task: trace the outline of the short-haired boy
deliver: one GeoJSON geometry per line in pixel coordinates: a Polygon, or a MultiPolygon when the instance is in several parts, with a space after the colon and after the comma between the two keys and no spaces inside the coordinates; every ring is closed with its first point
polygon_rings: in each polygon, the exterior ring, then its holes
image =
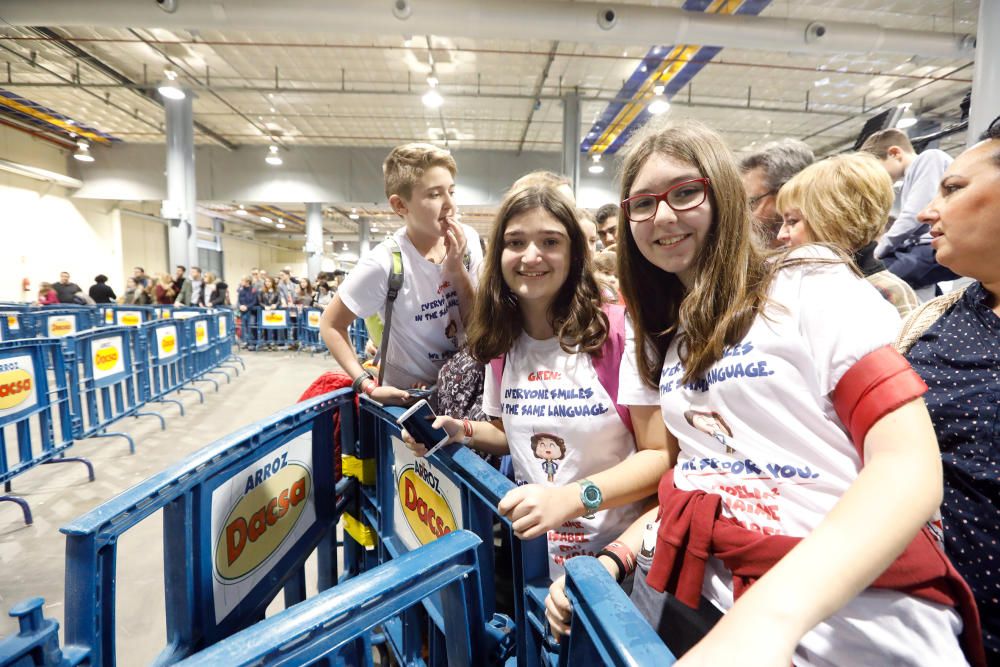
{"type": "Polygon", "coordinates": [[[393,236],[401,251],[404,282],[394,303],[387,348],[380,364],[385,366],[382,387],[360,366],[347,329],[358,318],[379,313],[385,322],[385,308],[393,253],[388,243],[380,244],[359,260],[324,311],[320,327],[321,335],[338,364],[355,380],[355,388],[369,394],[374,400],[387,404],[405,404],[412,401],[406,389],[436,384],[438,370],[458,349],[464,334],[464,323],[472,309],[476,277],[483,255],[477,232],[455,220],[454,181],[458,169],[450,153],[430,144],[413,143],[394,148],[383,164],[386,194],[393,211],[406,222],[393,236]]]}
{"type": "Polygon", "coordinates": [[[905,132],[892,128],[875,133],[866,139],[860,150],[875,155],[894,181],[902,180],[899,215],[875,247],[875,257],[882,260],[888,269],[916,289],[932,286],[937,282],[956,279],[957,275],[937,263],[931,242],[929,226],[919,221],[916,216],[936,195],[941,178],[953,159],[946,153],[937,149],[926,149],[918,155],[905,132]]]}

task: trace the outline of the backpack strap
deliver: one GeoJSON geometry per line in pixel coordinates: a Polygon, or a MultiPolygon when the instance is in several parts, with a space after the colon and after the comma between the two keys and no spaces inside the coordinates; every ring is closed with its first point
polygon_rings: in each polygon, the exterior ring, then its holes
{"type": "Polygon", "coordinates": [[[609,323],[608,335],[601,349],[600,356],[593,356],[592,360],[596,373],[601,384],[608,393],[622,421],[631,433],[634,433],[631,417],[627,407],[618,403],[619,373],[625,346],[625,307],[617,304],[603,304],[602,309],[608,317],[609,323]]]}
{"type": "Polygon", "coordinates": [[[966,288],[962,288],[931,300],[923,304],[909,315],[904,322],[896,340],[894,346],[901,354],[906,355],[919,338],[954,304],[963,296],[966,288]]]}
{"type": "Polygon", "coordinates": [[[386,240],[390,253],[391,260],[387,294],[384,310],[385,320],[379,353],[379,361],[378,384],[382,385],[386,364],[386,357],[394,302],[403,284],[404,274],[401,248],[395,238],[391,237],[386,240]]]}

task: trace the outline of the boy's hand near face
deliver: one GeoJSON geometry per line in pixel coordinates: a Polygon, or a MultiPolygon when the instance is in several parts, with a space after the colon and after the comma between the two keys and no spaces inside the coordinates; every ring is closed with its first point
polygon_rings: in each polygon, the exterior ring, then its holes
{"type": "Polygon", "coordinates": [[[465,234],[461,226],[452,217],[448,217],[444,236],[446,253],[442,264],[443,272],[450,277],[459,275],[465,270],[464,259],[467,248],[467,242],[465,234]]]}

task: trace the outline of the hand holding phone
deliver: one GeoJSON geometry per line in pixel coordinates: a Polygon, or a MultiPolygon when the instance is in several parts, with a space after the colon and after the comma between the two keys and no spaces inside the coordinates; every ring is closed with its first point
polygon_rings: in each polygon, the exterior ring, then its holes
{"type": "Polygon", "coordinates": [[[397,424],[404,428],[413,439],[428,449],[424,456],[428,455],[449,441],[450,437],[446,430],[442,428],[435,428],[431,425],[437,417],[426,400],[422,399],[413,405],[397,419],[397,424]]]}

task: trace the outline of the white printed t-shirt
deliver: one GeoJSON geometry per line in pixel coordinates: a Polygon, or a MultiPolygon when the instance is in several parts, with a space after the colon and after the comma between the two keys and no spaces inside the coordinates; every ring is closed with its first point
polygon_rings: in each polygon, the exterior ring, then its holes
{"type": "MultiPolygon", "coordinates": [[[[600,382],[589,354],[569,354],[562,350],[556,337],[536,341],[523,332],[506,356],[499,395],[491,366],[487,365],[484,386],[483,410],[488,415],[501,418],[507,436],[517,485],[535,483],[553,487],[571,484],[617,465],[636,451],[634,438],[622,421],[609,395],[600,382]],[[541,442],[551,444],[553,435],[563,441],[564,451],[555,446],[540,449],[532,446],[532,438],[547,435],[541,442]]],[[[579,555],[594,555],[619,536],[640,514],[638,506],[633,504],[597,512],[593,519],[575,518],[548,533],[550,577],[562,576],[564,560],[579,555]]],[[[629,372],[623,362],[619,374],[629,372]]]]}
{"type": "MultiPolygon", "coordinates": [[[[812,264],[782,269],[773,282],[765,317],[757,318],[742,341],[731,347],[704,377],[688,385],[680,385],[681,372],[676,339],[667,350],[660,382],[661,407],[668,429],[679,439],[680,451],[674,477],[677,488],[687,490],[698,489],[722,496],[722,512],[753,531],[804,537],[821,522],[858,475],[862,463],[846,431],[836,415],[830,397],[842,375],[863,356],[893,341],[901,325],[897,310],[843,264],[812,264]]],[[[868,589],[810,632],[800,642],[794,661],[798,666],[869,665],[966,665],[956,637],[963,624],[952,609],[893,591],[868,589]]],[[[731,574],[718,559],[710,558],[702,593],[724,611],[733,605],[731,574]]],[[[836,258],[830,251],[819,246],[803,246],[790,257],[836,258]]]]}
{"type": "MultiPolygon", "coordinates": [[[[404,389],[420,384],[436,384],[438,370],[458,349],[465,336],[460,314],[457,291],[442,275],[442,266],[425,259],[411,243],[404,226],[393,235],[401,250],[404,277],[403,285],[394,303],[391,328],[385,362],[384,384],[404,389]]],[[[365,318],[378,312],[385,322],[384,310],[391,267],[391,251],[386,243],[382,243],[365,255],[348,275],[337,292],[344,304],[357,316],[365,318]]],[[[470,226],[462,225],[466,238],[470,260],[469,275],[475,287],[483,256],[478,234],[470,226]]]]}

